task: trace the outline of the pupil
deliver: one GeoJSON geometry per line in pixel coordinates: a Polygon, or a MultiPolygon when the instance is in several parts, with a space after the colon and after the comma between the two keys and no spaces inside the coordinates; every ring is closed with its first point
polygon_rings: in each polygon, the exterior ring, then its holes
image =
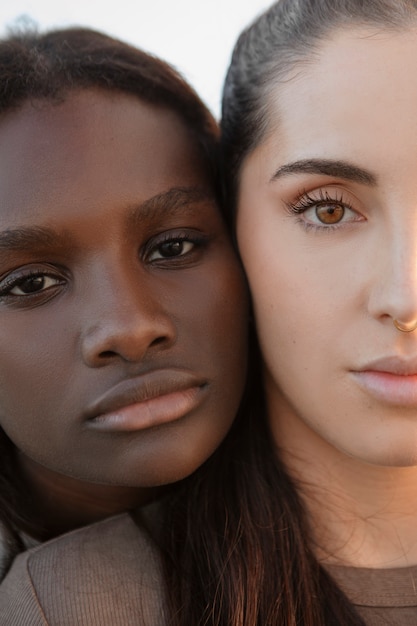
{"type": "Polygon", "coordinates": [[[317,216],[320,221],[327,224],[334,224],[339,222],[343,218],[344,214],[344,207],[340,205],[325,205],[317,207],[317,216]]]}
{"type": "Polygon", "coordinates": [[[43,287],[44,283],[44,276],[36,276],[34,277],[30,277],[26,279],[20,284],[20,288],[22,292],[26,293],[30,293],[35,292],[39,290],[43,287]]]}
{"type": "Polygon", "coordinates": [[[175,242],[167,242],[161,245],[161,254],[166,257],[170,257],[179,255],[182,251],[183,246],[183,242],[181,241],[177,241],[175,242]]]}

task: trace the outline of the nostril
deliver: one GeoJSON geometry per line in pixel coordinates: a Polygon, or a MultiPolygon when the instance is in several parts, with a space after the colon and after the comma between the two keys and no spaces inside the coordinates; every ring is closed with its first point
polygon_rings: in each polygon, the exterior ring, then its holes
{"type": "Polygon", "coordinates": [[[122,319],[119,315],[116,319],[103,320],[93,328],[89,328],[82,341],[83,358],[90,367],[101,367],[121,359],[125,361],[133,362],[142,360],[149,349],[155,351],[167,349],[175,340],[175,328],[164,320],[160,321],[151,319],[138,320],[133,313],[130,320],[122,319]]]}
{"type": "Polygon", "coordinates": [[[108,350],[109,351],[105,351],[101,352],[99,356],[102,358],[111,358],[117,356],[116,352],[108,350]]]}
{"type": "Polygon", "coordinates": [[[166,338],[162,336],[160,337],[156,337],[158,338],[154,339],[150,345],[151,346],[157,346],[166,341],[166,338]]]}

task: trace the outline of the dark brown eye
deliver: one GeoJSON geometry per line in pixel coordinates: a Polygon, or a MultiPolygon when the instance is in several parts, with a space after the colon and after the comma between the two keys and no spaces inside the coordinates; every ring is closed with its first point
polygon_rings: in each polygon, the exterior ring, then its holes
{"type": "Polygon", "coordinates": [[[177,238],[161,242],[156,244],[150,252],[148,259],[150,262],[165,259],[174,259],[180,257],[186,257],[198,244],[198,242],[183,238],[177,238]]]}
{"type": "Polygon", "coordinates": [[[174,240],[163,243],[159,245],[159,251],[162,257],[174,257],[180,255],[184,253],[184,249],[187,242],[184,242],[184,240],[174,240]]]}
{"type": "Polygon", "coordinates": [[[332,204],[324,204],[317,206],[316,211],[316,215],[320,222],[327,224],[335,224],[339,222],[343,219],[345,213],[345,209],[342,205],[338,204],[332,204]]]}
{"type": "Polygon", "coordinates": [[[2,293],[0,289],[0,295],[21,296],[28,296],[46,291],[48,289],[62,284],[62,279],[58,277],[50,276],[44,273],[42,274],[37,274],[20,277],[11,282],[9,286],[4,288],[4,293],[2,293]]]}
{"type": "Polygon", "coordinates": [[[26,278],[20,281],[20,283],[13,288],[10,293],[19,292],[19,291],[23,294],[28,294],[37,292],[41,290],[45,287],[45,276],[40,275],[38,276],[34,276],[26,278]]]}

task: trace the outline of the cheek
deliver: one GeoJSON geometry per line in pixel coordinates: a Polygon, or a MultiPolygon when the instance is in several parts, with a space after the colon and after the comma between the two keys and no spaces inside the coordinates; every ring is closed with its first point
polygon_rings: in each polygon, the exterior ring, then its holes
{"type": "Polygon", "coordinates": [[[69,350],[64,352],[62,335],[55,338],[59,345],[55,345],[53,329],[45,335],[34,331],[32,336],[26,325],[24,329],[11,328],[5,323],[0,336],[0,350],[2,357],[0,364],[0,423],[12,439],[18,441],[22,438],[37,437],[44,426],[50,428],[48,417],[57,415],[59,407],[62,402],[62,395],[70,377],[68,362],[63,361],[64,354],[69,354],[69,350]],[[54,358],[54,354],[60,354],[60,359],[54,358]],[[26,337],[26,341],[22,341],[21,337],[26,337]],[[19,337],[17,341],[10,340],[19,337]]]}
{"type": "Polygon", "coordinates": [[[248,320],[248,296],[243,272],[232,250],[223,252],[217,256],[204,273],[198,273],[190,276],[187,286],[187,303],[183,300],[177,304],[175,316],[179,327],[199,344],[203,341],[208,344],[207,349],[212,353],[227,353],[230,348],[236,352],[242,352],[246,350],[246,340],[248,320]]]}
{"type": "Polygon", "coordinates": [[[243,272],[234,264],[228,268],[224,266],[219,268],[215,276],[205,282],[205,293],[202,300],[204,303],[203,309],[207,312],[207,323],[210,324],[214,334],[221,340],[228,336],[234,337],[240,335],[243,328],[246,328],[248,313],[248,297],[243,272]]]}
{"type": "Polygon", "coordinates": [[[239,246],[242,260],[248,280],[257,323],[258,332],[262,339],[263,333],[268,333],[271,339],[289,331],[289,321],[296,327],[303,308],[300,304],[300,295],[308,299],[307,291],[301,289],[299,277],[306,275],[301,260],[289,258],[285,248],[285,242],[271,235],[271,228],[263,228],[258,224],[247,223],[245,231],[240,230],[239,246]],[[252,235],[247,236],[248,230],[252,235]]]}
{"type": "Polygon", "coordinates": [[[264,360],[274,379],[279,380],[292,376],[300,371],[313,377],[322,369],[320,358],[326,345],[330,347],[340,329],[338,325],[338,317],[332,319],[337,301],[344,298],[338,298],[334,289],[329,289],[329,284],[332,280],[328,272],[321,272],[321,263],[303,252],[302,246],[296,247],[289,230],[279,229],[274,232],[269,224],[260,224],[259,216],[256,223],[246,223],[244,230],[241,226],[239,245],[243,262],[248,278],[252,299],[257,331],[264,360]]]}
{"type": "Polygon", "coordinates": [[[247,288],[242,270],[234,257],[225,259],[216,266],[216,271],[211,273],[204,282],[199,294],[194,296],[198,306],[188,321],[193,328],[196,344],[201,346],[199,354],[199,359],[207,359],[207,365],[215,378],[219,381],[219,388],[223,395],[222,403],[228,395],[227,405],[233,400],[233,404],[240,399],[246,374],[247,351],[248,315],[249,308],[247,288]]]}

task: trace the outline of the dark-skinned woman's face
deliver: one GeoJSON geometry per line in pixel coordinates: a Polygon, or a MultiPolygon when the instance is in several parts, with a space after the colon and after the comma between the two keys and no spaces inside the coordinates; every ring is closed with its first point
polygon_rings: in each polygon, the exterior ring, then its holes
{"type": "Polygon", "coordinates": [[[246,296],[243,280],[193,137],[178,116],[167,110],[150,106],[133,97],[96,91],[83,91],[70,94],[62,104],[34,102],[2,117],[0,131],[0,424],[25,459],[55,472],[87,481],[118,485],[149,486],[180,479],[197,468],[217,447],[233,422],[243,388],[246,365],[246,296]]]}

